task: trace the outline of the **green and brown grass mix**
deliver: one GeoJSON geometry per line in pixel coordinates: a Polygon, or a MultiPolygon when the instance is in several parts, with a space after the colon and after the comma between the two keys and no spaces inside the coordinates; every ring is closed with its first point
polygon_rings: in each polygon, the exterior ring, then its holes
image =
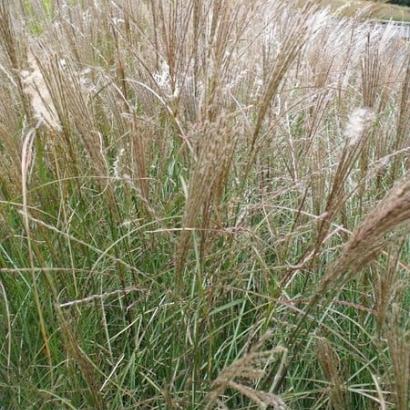
{"type": "Polygon", "coordinates": [[[392,26],[363,22],[363,12],[355,17],[337,17],[309,2],[276,0],[3,0],[0,5],[0,318],[0,409],[393,409],[409,409],[410,323],[410,240],[410,43],[392,26]]]}

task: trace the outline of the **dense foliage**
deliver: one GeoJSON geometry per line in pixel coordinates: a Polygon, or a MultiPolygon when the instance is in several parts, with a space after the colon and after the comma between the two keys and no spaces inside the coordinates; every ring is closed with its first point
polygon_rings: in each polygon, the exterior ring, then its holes
{"type": "Polygon", "coordinates": [[[0,1],[0,409],[142,409],[199,410],[254,409],[409,410],[410,322],[410,174],[410,45],[393,26],[365,23],[363,17],[340,19],[310,4],[301,9],[291,0],[122,0],[0,1]]]}
{"type": "Polygon", "coordinates": [[[388,2],[388,3],[401,5],[406,6],[410,6],[410,0],[391,0],[389,1],[388,2]]]}

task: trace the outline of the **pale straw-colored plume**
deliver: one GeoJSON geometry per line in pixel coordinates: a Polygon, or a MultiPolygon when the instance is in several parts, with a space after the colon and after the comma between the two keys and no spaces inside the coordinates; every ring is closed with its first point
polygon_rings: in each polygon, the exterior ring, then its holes
{"type": "Polygon", "coordinates": [[[226,389],[232,389],[248,399],[252,403],[256,404],[260,409],[287,410],[288,408],[282,398],[277,395],[270,392],[265,392],[250,385],[260,380],[267,372],[268,367],[274,360],[278,356],[286,357],[287,351],[285,348],[279,346],[275,348],[266,350],[263,349],[264,345],[272,334],[268,333],[247,353],[235,361],[221,372],[216,379],[212,382],[210,391],[206,397],[205,404],[205,410],[215,410],[219,408],[228,408],[223,402],[221,397],[224,393],[226,389]]]}
{"type": "Polygon", "coordinates": [[[341,254],[331,266],[327,270],[327,272],[321,281],[318,293],[316,297],[325,295],[332,285],[333,289],[337,283],[337,288],[351,278],[372,260],[378,256],[381,249],[389,242],[388,234],[396,233],[404,235],[409,232],[410,210],[410,173],[404,179],[390,190],[385,197],[363,220],[353,233],[351,238],[345,245],[341,254]]]}
{"type": "Polygon", "coordinates": [[[55,131],[60,131],[61,127],[56,110],[46,83],[36,58],[31,51],[28,52],[27,61],[28,65],[27,70],[23,70],[21,73],[22,81],[25,93],[30,97],[31,105],[34,118],[38,121],[38,125],[43,125],[55,131]]]}
{"type": "Polygon", "coordinates": [[[357,144],[361,139],[365,133],[371,126],[375,118],[375,116],[371,109],[366,107],[361,107],[353,110],[349,118],[345,131],[345,135],[348,141],[348,145],[353,146],[357,144]]]}

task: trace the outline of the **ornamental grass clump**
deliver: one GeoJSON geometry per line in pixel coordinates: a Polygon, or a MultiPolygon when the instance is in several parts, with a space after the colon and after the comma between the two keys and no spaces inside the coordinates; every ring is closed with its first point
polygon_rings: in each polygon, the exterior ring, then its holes
{"type": "Polygon", "coordinates": [[[103,409],[344,409],[408,409],[409,258],[410,46],[395,26],[366,20],[371,7],[345,18],[343,10],[329,11],[312,1],[258,0],[143,0],[3,1],[0,6],[0,324],[0,406],[12,409],[38,408],[103,409]]]}

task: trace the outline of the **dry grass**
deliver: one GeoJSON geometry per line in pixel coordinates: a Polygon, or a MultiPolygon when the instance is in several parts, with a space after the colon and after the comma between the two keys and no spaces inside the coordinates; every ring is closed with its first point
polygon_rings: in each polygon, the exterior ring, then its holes
{"type": "Polygon", "coordinates": [[[270,0],[143,0],[83,0],[70,3],[34,0],[30,2],[1,2],[0,13],[0,318],[6,331],[0,337],[0,403],[8,408],[186,409],[325,408],[344,409],[407,408],[409,399],[408,356],[410,182],[409,178],[410,46],[391,25],[379,26],[365,22],[366,10],[347,18],[330,14],[313,2],[270,0]]]}
{"type": "MultiPolygon", "coordinates": [[[[410,12],[409,8],[393,4],[387,4],[382,0],[381,1],[375,0],[355,0],[351,1],[339,0],[317,0],[319,4],[324,7],[329,7],[333,10],[348,16],[354,15],[362,9],[365,8],[372,18],[377,19],[385,20],[410,21],[410,12]]],[[[301,3],[306,2],[302,0],[301,3]]]]}

